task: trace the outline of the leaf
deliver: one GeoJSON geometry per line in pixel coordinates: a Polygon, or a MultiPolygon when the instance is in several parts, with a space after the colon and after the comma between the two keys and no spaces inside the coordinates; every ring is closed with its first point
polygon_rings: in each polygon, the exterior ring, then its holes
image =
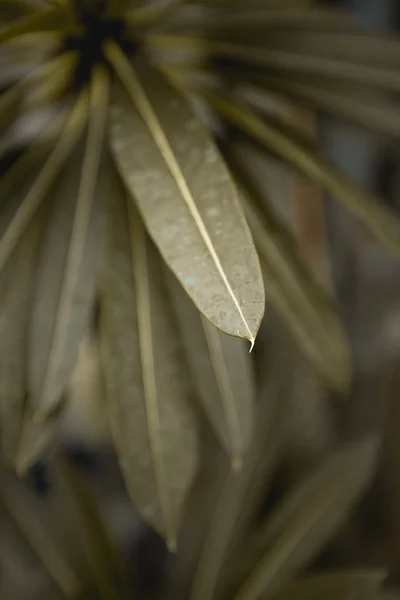
{"type": "Polygon", "coordinates": [[[14,522],[18,529],[53,580],[66,598],[76,600],[81,592],[81,583],[75,572],[65,558],[59,546],[55,544],[50,534],[39,519],[33,502],[28,489],[22,488],[22,484],[17,481],[3,470],[0,477],[0,503],[14,522]]]}
{"type": "Polygon", "coordinates": [[[10,262],[8,277],[1,277],[0,304],[0,423],[3,457],[11,464],[15,464],[16,456],[21,430],[26,398],[26,348],[28,324],[32,297],[32,291],[37,264],[38,252],[38,244],[42,230],[43,215],[38,215],[29,227],[20,243],[17,247],[10,262]]]}
{"type": "Polygon", "coordinates": [[[187,358],[202,406],[222,446],[232,461],[233,466],[239,467],[250,443],[254,424],[254,407],[255,385],[251,362],[248,352],[241,341],[219,332],[214,326],[199,315],[195,307],[172,274],[166,273],[166,278],[187,358]]]}
{"type": "Polygon", "coordinates": [[[61,28],[65,23],[65,13],[56,8],[44,11],[38,11],[17,23],[6,28],[0,31],[0,45],[13,40],[21,36],[28,34],[45,31],[55,31],[61,28]]]}
{"type": "Polygon", "coordinates": [[[45,420],[38,418],[37,414],[34,414],[28,398],[28,402],[24,412],[20,438],[15,463],[15,468],[18,475],[24,476],[31,467],[54,447],[58,437],[64,406],[60,405],[57,409],[51,416],[47,416],[45,420]]]}
{"type": "Polygon", "coordinates": [[[155,249],[149,244],[139,217],[130,199],[125,199],[116,186],[109,217],[110,237],[106,251],[101,294],[101,344],[112,431],[122,469],[132,500],[143,519],[165,537],[170,548],[174,549],[186,494],[196,471],[197,455],[197,429],[195,415],[190,404],[192,393],[180,347],[173,324],[155,249]]]}
{"type": "Polygon", "coordinates": [[[384,206],[379,199],[362,192],[342,173],[323,161],[320,157],[309,150],[300,146],[295,142],[248,110],[214,94],[207,93],[205,96],[215,109],[225,118],[259,142],[268,149],[303,172],[307,177],[330,194],[355,216],[361,219],[370,230],[396,255],[400,257],[400,223],[392,212],[384,206]]]}
{"type": "Polygon", "coordinates": [[[56,461],[55,477],[58,484],[61,504],[60,509],[65,511],[65,516],[69,521],[69,527],[76,529],[76,538],[75,543],[82,545],[87,556],[92,574],[94,587],[99,590],[99,597],[105,600],[118,600],[122,598],[122,591],[119,586],[122,582],[123,570],[121,559],[109,535],[89,487],[82,476],[62,454],[58,454],[56,461]]]}
{"type": "Polygon", "coordinates": [[[108,46],[107,56],[116,70],[128,93],[118,92],[112,111],[111,144],[121,173],[128,188],[137,202],[147,228],[166,262],[176,275],[200,311],[215,325],[226,333],[254,341],[264,310],[264,292],[258,260],[231,178],[215,147],[200,122],[191,111],[183,98],[160,77],[150,70],[138,76],[116,46],[108,46]]]}
{"type": "Polygon", "coordinates": [[[38,275],[31,326],[28,360],[29,389],[34,407],[44,415],[52,411],[60,400],[74,366],[80,341],[86,329],[89,313],[94,301],[96,278],[102,246],[102,233],[105,193],[102,189],[107,172],[97,183],[102,153],[102,142],[106,122],[108,99],[108,75],[101,69],[95,73],[91,90],[91,112],[82,170],[79,180],[77,165],[73,162],[58,184],[53,203],[53,211],[47,228],[38,275]]]}
{"type": "Polygon", "coordinates": [[[233,600],[254,600],[271,595],[298,570],[305,566],[336,531],[370,483],[374,473],[377,446],[375,438],[370,437],[349,446],[333,455],[317,472],[313,474],[278,507],[261,527],[254,533],[247,546],[241,553],[239,570],[248,574],[233,600]]]}
{"type": "MultiPolygon", "coordinates": [[[[390,136],[400,136],[400,122],[399,111],[397,102],[387,98],[376,97],[363,91],[357,95],[345,88],[341,92],[340,88],[318,85],[313,82],[309,84],[294,80],[270,77],[260,78],[260,84],[269,88],[281,95],[287,96],[309,107],[316,108],[338,117],[390,136]]],[[[252,100],[251,104],[263,113],[262,98],[258,102],[252,100]]]]}
{"type": "Polygon", "coordinates": [[[219,494],[215,499],[206,531],[192,584],[190,600],[210,600],[215,597],[231,597],[225,594],[225,587],[230,578],[231,556],[235,557],[235,551],[239,543],[247,533],[263,501],[281,453],[285,436],[285,424],[289,398],[292,391],[292,380],[287,375],[287,369],[291,370],[293,365],[290,341],[276,322],[274,315],[266,325],[266,331],[271,347],[268,361],[264,362],[255,410],[255,429],[249,450],[243,461],[243,467],[239,472],[226,469],[219,478],[219,494]]]}
{"type": "Polygon", "coordinates": [[[297,600],[326,600],[375,600],[386,576],[385,572],[370,568],[365,570],[347,569],[349,570],[320,572],[302,577],[284,586],[281,591],[271,597],[271,600],[291,600],[295,598],[297,600]]]}
{"type": "MultiPolygon", "coordinates": [[[[10,222],[7,229],[0,239],[0,273],[6,263],[29,223],[36,213],[52,186],[69,156],[83,129],[87,114],[86,95],[83,91],[71,112],[67,114],[66,122],[55,147],[35,180],[30,187],[23,201],[10,222]]],[[[27,150],[8,173],[0,181],[0,197],[10,188],[19,181],[18,177],[21,177],[21,165],[30,164],[34,158],[35,145],[27,150]]],[[[46,142],[48,133],[51,137],[54,133],[54,129],[50,128],[51,132],[45,131],[44,136],[46,142]]],[[[39,148],[43,149],[39,141],[39,148]]]]}
{"type": "Polygon", "coordinates": [[[264,199],[262,193],[248,169],[240,158],[240,146],[230,146],[226,148],[228,159],[234,172],[243,186],[243,197],[246,217],[251,228],[259,252],[264,278],[266,294],[272,306],[288,328],[307,357],[324,377],[330,385],[339,390],[346,391],[350,380],[350,361],[348,345],[338,317],[325,293],[318,285],[306,263],[301,258],[295,243],[288,231],[280,224],[264,199]]]}

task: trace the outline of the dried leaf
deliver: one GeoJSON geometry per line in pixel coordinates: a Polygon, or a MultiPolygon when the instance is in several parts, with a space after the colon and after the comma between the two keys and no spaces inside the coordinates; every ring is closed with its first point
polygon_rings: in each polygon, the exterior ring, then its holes
{"type": "Polygon", "coordinates": [[[248,574],[234,598],[236,600],[255,600],[271,594],[297,571],[311,560],[322,546],[335,532],[370,483],[375,470],[375,462],[377,446],[376,439],[371,437],[351,445],[335,454],[332,458],[290,495],[284,503],[274,511],[264,524],[254,533],[246,548],[242,549],[240,560],[238,556],[239,571],[248,574]]]}
{"type": "Polygon", "coordinates": [[[168,303],[156,252],[146,236],[139,215],[135,210],[131,199],[125,198],[116,185],[109,219],[110,237],[106,252],[102,287],[101,342],[112,431],[129,492],[141,516],[164,537],[171,548],[175,548],[184,500],[196,469],[197,455],[197,431],[195,415],[190,404],[191,390],[168,303]]]}
{"type": "Polygon", "coordinates": [[[204,316],[226,333],[248,339],[253,343],[264,311],[264,291],[257,255],[238,200],[237,194],[227,169],[201,123],[192,112],[185,99],[170,87],[162,77],[149,70],[137,75],[123,54],[114,46],[109,46],[107,54],[128,92],[119,91],[112,110],[111,142],[118,166],[126,184],[137,202],[148,230],[164,258],[204,316]]]}
{"type": "Polygon", "coordinates": [[[94,301],[96,278],[102,244],[102,232],[105,195],[103,178],[98,179],[102,150],[102,139],[105,127],[108,101],[108,77],[102,69],[94,75],[91,98],[92,109],[82,170],[80,176],[75,162],[71,163],[70,169],[65,172],[57,187],[53,202],[54,206],[43,245],[35,297],[30,338],[28,364],[29,388],[34,406],[44,414],[51,412],[60,400],[74,366],[80,341],[86,329],[89,313],[94,301]]]}
{"type": "Polygon", "coordinates": [[[233,466],[239,467],[250,443],[253,432],[255,384],[249,353],[242,342],[218,331],[214,326],[199,315],[195,307],[172,274],[166,272],[166,278],[187,358],[202,406],[222,446],[232,461],[233,466]]]}

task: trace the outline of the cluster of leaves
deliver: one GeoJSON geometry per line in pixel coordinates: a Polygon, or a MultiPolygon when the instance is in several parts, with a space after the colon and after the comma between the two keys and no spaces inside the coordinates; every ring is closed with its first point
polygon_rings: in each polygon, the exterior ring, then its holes
{"type": "MultiPolygon", "coordinates": [[[[380,38],[360,28],[347,17],[288,0],[283,7],[272,0],[231,4],[172,0],[159,3],[118,0],[47,1],[1,0],[0,61],[2,65],[0,107],[2,170],[0,181],[0,423],[4,457],[22,473],[53,443],[68,397],[68,387],[82,341],[89,330],[100,355],[114,440],[131,497],[141,516],[175,548],[184,505],[199,464],[201,413],[207,418],[233,469],[219,505],[223,528],[237,521],[250,472],[255,468],[251,447],[257,443],[256,424],[266,425],[256,411],[256,386],[248,354],[239,337],[254,343],[264,311],[264,295],[289,328],[304,352],[330,386],[345,391],[351,378],[346,340],[331,304],[300,257],[290,236],[282,227],[239,157],[240,144],[249,143],[294,167],[359,217],[388,248],[399,255],[400,228],[397,220],[378,200],[358,190],[346,177],[324,162],[296,129],[286,127],[270,108],[270,96],[327,111],[390,135],[398,133],[400,120],[395,94],[398,90],[400,41],[380,38]],[[215,136],[199,117],[198,102],[218,124],[215,136]],[[236,506],[229,486],[243,486],[236,506]],[[28,140],[27,122],[41,123],[28,140]]],[[[271,581],[280,581],[282,561],[288,551],[296,553],[291,569],[297,568],[302,544],[295,538],[285,538],[286,511],[274,533],[256,540],[238,600],[257,600],[271,581]],[[250,566],[261,561],[249,580],[250,566]]],[[[370,443],[363,442],[339,465],[361,460],[349,475],[342,467],[343,498],[350,503],[362,487],[371,457],[370,443]]],[[[231,536],[226,534],[213,549],[212,571],[207,558],[199,563],[203,573],[194,598],[210,598],[231,536]]],[[[315,524],[300,521],[299,538],[315,524]]],[[[286,509],[297,520],[298,501],[286,509]]],[[[329,488],[329,497],[342,487],[329,488]]]]}

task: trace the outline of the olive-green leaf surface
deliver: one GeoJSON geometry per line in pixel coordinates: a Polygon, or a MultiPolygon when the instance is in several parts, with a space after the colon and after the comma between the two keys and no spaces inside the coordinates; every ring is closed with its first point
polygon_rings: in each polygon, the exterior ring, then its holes
{"type": "Polygon", "coordinates": [[[246,165],[241,158],[248,147],[244,146],[227,147],[228,161],[233,171],[243,186],[242,196],[247,219],[252,231],[260,257],[265,282],[266,296],[277,313],[292,333],[303,352],[332,387],[342,391],[347,389],[350,377],[350,361],[348,345],[338,317],[325,293],[317,284],[309,268],[301,258],[295,243],[288,231],[279,223],[246,165]]]}
{"type": "Polygon", "coordinates": [[[66,599],[71,600],[76,600],[81,592],[81,583],[59,546],[54,541],[50,533],[38,516],[34,503],[30,494],[30,490],[10,474],[3,468],[0,475],[0,505],[6,512],[15,524],[21,535],[26,541],[45,569],[54,581],[66,599]]]}
{"type": "Polygon", "coordinates": [[[99,174],[102,152],[102,140],[105,128],[108,99],[108,77],[103,70],[98,70],[94,76],[91,93],[92,109],[82,167],[74,159],[61,178],[54,193],[52,214],[48,224],[43,246],[36,287],[29,346],[28,364],[29,390],[34,405],[41,413],[50,413],[60,400],[75,363],[80,341],[87,326],[90,310],[94,302],[98,269],[102,247],[102,231],[106,193],[103,188],[107,183],[107,168],[99,174]]]}
{"type": "Polygon", "coordinates": [[[400,256],[400,223],[394,214],[384,206],[380,200],[358,189],[348,178],[311,151],[299,145],[277,129],[271,126],[247,108],[236,104],[213,94],[204,94],[211,104],[220,114],[234,125],[258,141],[266,148],[297,168],[312,181],[329,193],[347,209],[362,221],[396,256],[400,256]]]}
{"type": "Polygon", "coordinates": [[[218,331],[214,326],[198,313],[194,305],[171,273],[165,273],[180,333],[199,399],[221,445],[232,461],[233,466],[239,467],[250,443],[253,431],[254,415],[255,384],[253,371],[248,350],[241,341],[218,331]]]}
{"type": "Polygon", "coordinates": [[[107,54],[127,90],[118,89],[111,112],[111,142],[118,167],[127,186],[138,205],[148,230],[166,262],[176,275],[198,308],[208,320],[225,332],[254,342],[264,310],[264,291],[258,258],[239,202],[237,193],[228,171],[214,144],[184,98],[159,75],[149,69],[134,71],[130,64],[115,46],[109,46],[107,54]]]}
{"type": "Polygon", "coordinates": [[[0,424],[2,451],[3,457],[11,464],[15,463],[21,430],[26,398],[26,346],[34,277],[36,272],[39,244],[44,215],[40,214],[33,220],[15,251],[8,266],[7,273],[3,273],[0,282],[0,424]],[[5,275],[9,275],[8,281],[5,281],[5,275]]]}
{"type": "Polygon", "coordinates": [[[101,345],[112,432],[127,486],[134,504],[143,519],[164,537],[172,550],[175,546],[186,494],[196,471],[197,457],[197,427],[193,393],[167,298],[157,251],[146,236],[140,217],[131,200],[120,190],[116,181],[109,218],[109,237],[106,247],[101,289],[101,345]]]}
{"type": "Polygon", "coordinates": [[[337,530],[370,483],[375,471],[377,444],[375,437],[371,437],[349,445],[335,454],[291,494],[250,537],[236,558],[238,571],[244,578],[233,600],[256,600],[270,596],[297,571],[306,565],[337,530]]]}
{"type": "Polygon", "coordinates": [[[378,597],[378,593],[386,577],[385,571],[370,568],[372,569],[352,569],[337,571],[324,571],[302,577],[286,585],[277,593],[272,595],[271,600],[351,600],[373,600],[378,597]]]}

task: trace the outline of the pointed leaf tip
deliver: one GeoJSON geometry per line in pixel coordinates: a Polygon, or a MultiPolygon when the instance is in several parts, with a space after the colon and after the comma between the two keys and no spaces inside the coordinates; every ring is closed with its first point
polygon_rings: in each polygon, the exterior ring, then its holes
{"type": "Polygon", "coordinates": [[[248,339],[253,343],[264,312],[264,286],[257,254],[239,200],[237,191],[228,170],[213,141],[185,98],[168,84],[164,78],[148,68],[142,69],[139,65],[134,71],[127,59],[117,48],[108,47],[107,56],[117,72],[126,92],[118,88],[111,114],[111,143],[117,165],[128,189],[137,203],[147,229],[168,265],[202,314],[218,328],[231,335],[248,339]]]}

